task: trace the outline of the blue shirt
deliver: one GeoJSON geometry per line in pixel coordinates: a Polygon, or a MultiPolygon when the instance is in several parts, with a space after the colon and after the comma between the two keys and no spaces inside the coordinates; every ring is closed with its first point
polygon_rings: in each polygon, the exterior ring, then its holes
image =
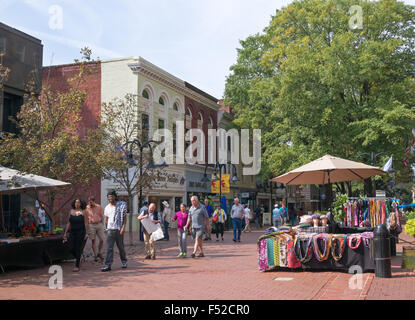
{"type": "Polygon", "coordinates": [[[284,207],[281,207],[279,211],[281,217],[288,217],[288,208],[284,207]]]}
{"type": "Polygon", "coordinates": [[[273,218],[281,218],[280,211],[280,209],[279,208],[275,208],[272,212],[273,214],[273,218]]]}
{"type": "Polygon", "coordinates": [[[211,216],[212,218],[212,215],[214,211],[213,207],[209,204],[206,206],[205,207],[207,212],[210,218],[211,216]]]}

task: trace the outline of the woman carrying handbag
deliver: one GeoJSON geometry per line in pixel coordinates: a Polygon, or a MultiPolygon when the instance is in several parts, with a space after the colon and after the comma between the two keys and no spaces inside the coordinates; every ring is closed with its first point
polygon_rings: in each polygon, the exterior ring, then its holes
{"type": "Polygon", "coordinates": [[[220,204],[218,204],[217,208],[213,214],[212,219],[212,227],[213,231],[216,235],[216,240],[218,243],[219,239],[219,233],[221,234],[221,238],[223,242],[224,240],[224,236],[223,238],[224,232],[224,226],[227,219],[227,216],[224,210],[222,209],[220,204]]]}

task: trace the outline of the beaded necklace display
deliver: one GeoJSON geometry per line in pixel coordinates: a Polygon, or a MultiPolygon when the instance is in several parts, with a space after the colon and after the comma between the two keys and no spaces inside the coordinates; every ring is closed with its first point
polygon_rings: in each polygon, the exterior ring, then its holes
{"type": "Polygon", "coordinates": [[[301,263],[304,264],[310,261],[312,257],[312,251],[311,247],[312,241],[312,237],[307,238],[309,239],[296,237],[294,243],[294,252],[298,260],[300,260],[301,263]],[[306,252],[304,256],[302,255],[301,242],[301,241],[305,241],[304,240],[308,241],[306,249],[306,252]],[[297,244],[298,242],[298,246],[297,244]]]}
{"type": "Polygon", "coordinates": [[[370,239],[374,238],[373,237],[373,232],[363,232],[360,236],[362,239],[365,246],[368,247],[370,246],[370,239]]]}
{"type": "Polygon", "coordinates": [[[331,238],[331,252],[333,259],[337,262],[341,260],[343,256],[344,251],[346,246],[346,239],[347,237],[343,235],[333,235],[331,238]],[[339,248],[339,254],[337,257],[335,251],[337,247],[338,246],[339,248]],[[339,247],[338,245],[336,244],[339,244],[339,247]]]}
{"type": "Polygon", "coordinates": [[[356,250],[360,246],[362,239],[363,238],[359,235],[351,235],[347,237],[348,245],[351,249],[356,250]],[[353,241],[356,240],[356,244],[354,245],[353,246],[353,241]]]}
{"type": "Polygon", "coordinates": [[[327,260],[330,254],[331,243],[331,239],[325,235],[321,234],[316,234],[318,235],[313,236],[313,244],[315,256],[316,258],[319,262],[327,260]],[[324,248],[324,253],[322,254],[319,249],[318,242],[319,239],[323,239],[324,240],[325,250],[324,248]]]}

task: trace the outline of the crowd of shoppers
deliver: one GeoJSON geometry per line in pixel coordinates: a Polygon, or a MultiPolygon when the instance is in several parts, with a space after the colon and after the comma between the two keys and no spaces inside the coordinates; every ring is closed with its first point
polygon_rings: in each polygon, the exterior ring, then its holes
{"type": "MultiPolygon", "coordinates": [[[[178,258],[187,258],[187,239],[190,234],[195,243],[190,257],[194,258],[204,258],[203,241],[210,241],[213,233],[216,237],[216,242],[223,241],[226,222],[230,219],[233,227],[233,242],[241,242],[241,232],[252,232],[251,225],[254,221],[258,228],[262,228],[263,207],[258,207],[254,210],[246,204],[241,204],[238,198],[235,198],[229,214],[218,204],[213,206],[208,199],[204,199],[204,204],[200,203],[197,196],[192,196],[190,208],[182,203],[179,211],[172,215],[168,201],[163,201],[163,207],[161,212],[156,211],[156,204],[145,201],[139,211],[138,219],[144,227],[142,228],[145,247],[145,259],[156,260],[156,241],[161,240],[169,240],[169,227],[172,222],[177,222],[178,250],[179,248],[178,258]]],[[[64,237],[64,242],[68,242],[71,251],[75,259],[74,273],[79,271],[84,247],[87,239],[91,239],[94,260],[103,262],[102,272],[110,271],[114,258],[114,245],[117,245],[120,256],[122,268],[127,268],[127,259],[123,239],[126,227],[127,203],[119,200],[115,191],[111,191],[107,193],[108,205],[103,209],[92,196],[88,198],[88,204],[78,198],[73,201],[67,222],[64,237]],[[103,254],[104,242],[106,254],[105,259],[103,254]]],[[[38,228],[38,220],[26,210],[22,215],[20,223],[21,227],[28,225],[38,228]]],[[[279,209],[276,204],[273,214],[273,226],[282,224],[283,208],[279,209]]]]}

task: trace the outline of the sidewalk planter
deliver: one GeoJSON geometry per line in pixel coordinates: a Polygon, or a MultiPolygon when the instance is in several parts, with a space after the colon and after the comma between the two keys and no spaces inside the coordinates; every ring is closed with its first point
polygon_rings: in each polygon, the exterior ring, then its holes
{"type": "Polygon", "coordinates": [[[415,246],[405,246],[403,247],[402,262],[402,269],[415,269],[415,246]]]}

